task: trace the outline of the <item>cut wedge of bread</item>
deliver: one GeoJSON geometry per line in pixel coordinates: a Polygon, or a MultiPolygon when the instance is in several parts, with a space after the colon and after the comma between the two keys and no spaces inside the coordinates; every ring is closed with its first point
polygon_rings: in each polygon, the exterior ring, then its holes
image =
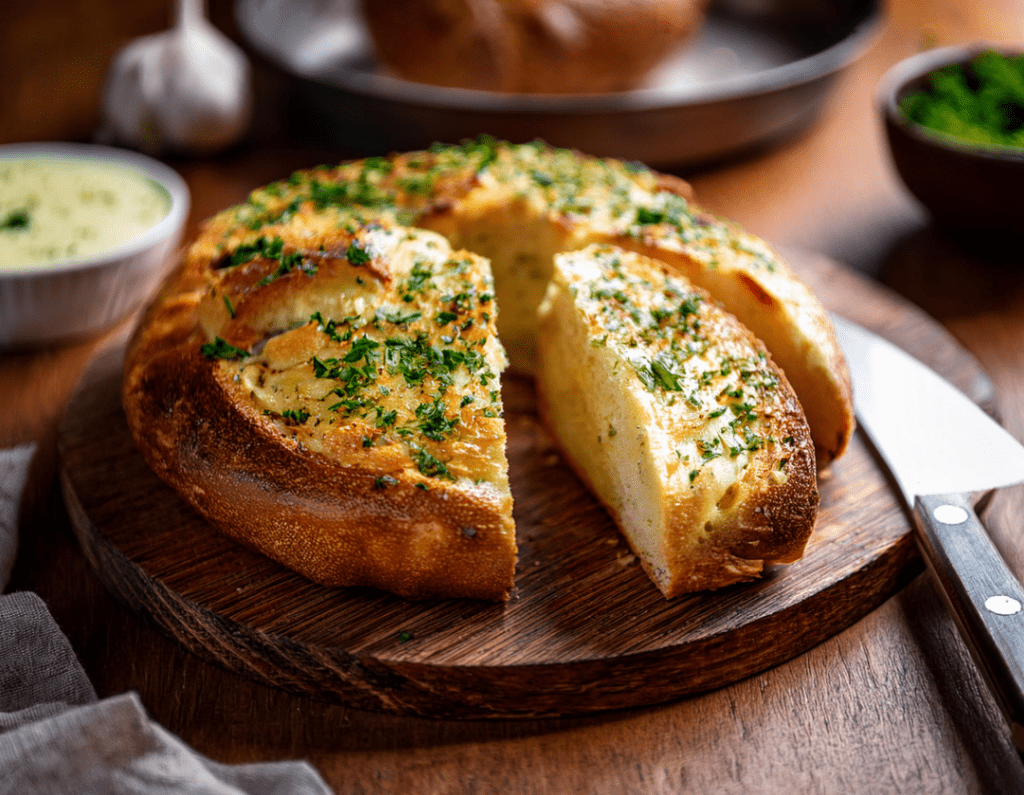
{"type": "Polygon", "coordinates": [[[803,412],[785,377],[751,333],[698,288],[657,261],[612,246],[595,246],[555,257],[554,275],[540,311],[538,391],[543,418],[574,468],[608,509],[651,578],[666,597],[724,586],[759,576],[765,563],[790,562],[800,557],[814,524],[818,503],[814,450],[803,412]]]}
{"type": "Polygon", "coordinates": [[[128,352],[123,400],[131,428],[150,465],[204,515],[227,534],[316,581],[330,585],[371,585],[410,597],[507,598],[513,585],[516,545],[508,478],[499,376],[507,361],[495,334],[496,311],[488,262],[465,252],[453,253],[445,239],[431,232],[378,226],[352,232],[312,223],[280,229],[272,236],[252,233],[213,253],[194,246],[177,278],[151,308],[128,352]]]}

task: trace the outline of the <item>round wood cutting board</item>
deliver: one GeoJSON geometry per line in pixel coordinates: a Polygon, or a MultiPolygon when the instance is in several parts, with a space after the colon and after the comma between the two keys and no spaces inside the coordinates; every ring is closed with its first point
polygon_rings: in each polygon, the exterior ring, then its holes
{"type": "MultiPolygon", "coordinates": [[[[110,591],[189,649],[236,672],[291,691],[368,709],[457,718],[554,716],[652,704],[722,686],[794,657],[844,629],[886,599],[921,569],[906,514],[860,432],[846,455],[820,475],[821,509],[804,559],[772,570],[758,582],[666,601],[646,576],[602,508],[566,466],[537,420],[531,380],[509,376],[503,384],[510,470],[519,545],[516,592],[506,605],[460,600],[419,603],[369,589],[333,589],[317,585],[220,535],[150,471],[129,434],[119,398],[124,343],[107,348],[91,363],[60,427],[61,482],[72,523],[89,562],[110,591]]],[[[796,251],[786,256],[829,308],[880,332],[928,363],[983,405],[992,408],[993,389],[975,361],[935,322],[879,286],[818,256],[796,251]]]]}

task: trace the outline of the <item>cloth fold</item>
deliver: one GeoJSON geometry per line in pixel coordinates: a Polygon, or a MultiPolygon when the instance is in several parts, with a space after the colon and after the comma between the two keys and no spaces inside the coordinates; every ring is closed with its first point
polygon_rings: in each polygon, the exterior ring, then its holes
{"type": "MultiPolygon", "coordinates": [[[[99,700],[73,649],[40,597],[31,591],[0,595],[0,795],[278,795],[329,795],[330,791],[313,766],[303,761],[224,765],[208,759],[148,718],[137,693],[129,692],[99,700]]],[[[18,514],[34,446],[0,450],[0,592],[7,586],[17,549],[18,514]]]]}
{"type": "Polygon", "coordinates": [[[8,449],[0,450],[0,594],[7,588],[16,557],[18,544],[18,521],[22,494],[27,481],[31,462],[36,448],[36,444],[28,444],[8,449]]]}

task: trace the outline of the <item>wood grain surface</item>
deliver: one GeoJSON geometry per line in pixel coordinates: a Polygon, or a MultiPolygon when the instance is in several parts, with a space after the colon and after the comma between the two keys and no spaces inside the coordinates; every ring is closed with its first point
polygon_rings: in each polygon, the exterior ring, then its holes
{"type": "MultiPolygon", "coordinates": [[[[905,514],[862,438],[820,478],[821,510],[804,558],[795,564],[775,567],[761,581],[666,601],[652,585],[605,512],[563,462],[536,416],[532,380],[510,375],[504,383],[509,459],[519,546],[515,596],[505,605],[462,600],[412,602],[371,589],[324,588],[218,534],[147,468],[129,433],[119,402],[123,346],[110,346],[90,365],[60,431],[61,483],[73,525],[92,566],[113,594],[153,620],[186,647],[230,669],[295,692],[337,700],[360,708],[448,717],[534,717],[582,713],[652,704],[731,683],[802,653],[857,620],[906,583],[918,565],[905,514]]],[[[895,298],[818,257],[796,254],[801,270],[820,284],[848,281],[839,310],[923,350],[930,362],[976,397],[990,398],[987,382],[974,361],[937,326],[895,298]]]]}

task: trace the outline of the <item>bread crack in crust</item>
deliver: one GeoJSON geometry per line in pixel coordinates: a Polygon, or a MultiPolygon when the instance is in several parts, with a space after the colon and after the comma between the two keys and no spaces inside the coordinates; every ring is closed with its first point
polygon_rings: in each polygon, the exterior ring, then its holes
{"type": "Polygon", "coordinates": [[[614,247],[596,246],[555,258],[555,273],[541,312],[538,388],[544,418],[575,469],[615,519],[649,575],[666,597],[719,587],[758,576],[765,562],[792,562],[800,557],[814,524],[818,505],[814,450],[800,405],[784,376],[751,333],[683,277],[665,275],[663,264],[614,247]]]}
{"type": "MultiPolygon", "coordinates": [[[[848,375],[826,311],[767,244],[698,207],[684,182],[633,164],[535,144],[512,145],[484,137],[470,142],[310,169],[253,191],[245,202],[210,218],[140,323],[127,353],[123,400],[131,431],[150,465],[205,517],[226,533],[318,582],[333,585],[371,585],[411,597],[507,598],[513,583],[516,550],[499,381],[507,350],[513,367],[534,373],[538,365],[538,310],[553,275],[555,256],[607,245],[657,260],[669,276],[708,292],[700,307],[718,302],[761,340],[779,367],[802,405],[821,462],[842,454],[854,427],[848,375]]],[[[790,560],[804,545],[793,519],[809,515],[801,456],[783,440],[803,438],[795,429],[754,450],[753,439],[772,435],[742,423],[703,443],[728,445],[730,452],[684,450],[675,468],[685,474],[685,509],[697,517],[709,496],[694,498],[689,487],[735,504],[723,529],[700,543],[722,552],[717,580],[710,572],[716,557],[686,546],[709,570],[682,576],[673,561],[652,564],[655,578],[669,594],[702,581],[709,587],[752,573],[763,560],[790,560]],[[772,454],[775,468],[757,483],[790,478],[761,495],[751,484],[772,454]],[[736,490],[725,494],[724,464],[746,463],[736,490]]],[[[619,365],[653,390],[689,383],[659,347],[645,366],[619,365]]],[[[559,408],[550,389],[546,395],[552,419],[559,408]]],[[[707,316],[706,328],[733,328],[707,316]]],[[[784,416],[797,404],[786,397],[784,416]]]]}
{"type": "Polygon", "coordinates": [[[427,231],[371,226],[354,233],[338,230],[310,235],[293,227],[235,241],[211,261],[194,248],[178,280],[152,309],[129,354],[124,400],[132,428],[152,467],[226,533],[319,582],[331,585],[374,585],[410,597],[457,596],[503,599],[512,588],[516,549],[508,479],[499,377],[507,360],[494,332],[496,309],[487,261],[466,252],[453,253],[444,238],[427,231]],[[182,340],[168,333],[188,310],[194,313],[195,330],[182,340]],[[206,281],[208,289],[186,294],[181,289],[194,280],[206,281]]]}

